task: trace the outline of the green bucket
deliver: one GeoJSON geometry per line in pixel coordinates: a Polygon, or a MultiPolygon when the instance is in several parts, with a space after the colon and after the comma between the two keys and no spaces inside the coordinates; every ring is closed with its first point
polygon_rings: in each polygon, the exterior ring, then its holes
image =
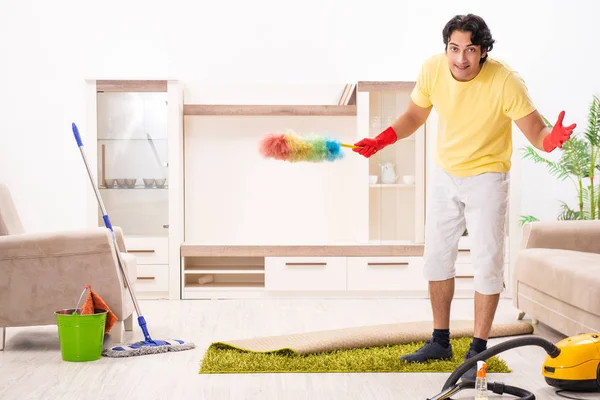
{"type": "Polygon", "coordinates": [[[80,362],[97,360],[101,358],[106,319],[108,310],[102,309],[95,309],[94,314],[83,315],[73,314],[76,309],[63,309],[55,312],[62,357],[64,361],[80,362]]]}

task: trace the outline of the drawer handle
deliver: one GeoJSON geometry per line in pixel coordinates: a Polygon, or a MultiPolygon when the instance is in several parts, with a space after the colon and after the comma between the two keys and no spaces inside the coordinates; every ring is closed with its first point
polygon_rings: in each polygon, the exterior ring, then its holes
{"type": "Polygon", "coordinates": [[[465,279],[474,278],[474,275],[458,275],[454,277],[457,279],[465,279]]]}
{"type": "Polygon", "coordinates": [[[328,264],[324,262],[310,262],[306,263],[298,262],[286,262],[285,266],[325,266],[328,264]]]}
{"type": "Polygon", "coordinates": [[[143,276],[141,277],[136,278],[139,280],[155,280],[155,277],[151,276],[146,277],[143,276]]]}
{"type": "Polygon", "coordinates": [[[370,262],[366,265],[371,266],[404,266],[409,265],[409,262],[370,262]]]}
{"type": "Polygon", "coordinates": [[[155,251],[154,249],[150,249],[146,250],[142,249],[140,250],[128,250],[128,252],[133,253],[154,253],[155,251]]]}

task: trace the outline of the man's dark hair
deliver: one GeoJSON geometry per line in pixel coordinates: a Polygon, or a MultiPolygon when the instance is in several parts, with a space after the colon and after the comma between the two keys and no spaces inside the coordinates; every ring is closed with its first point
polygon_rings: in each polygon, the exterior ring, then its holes
{"type": "MultiPolygon", "coordinates": [[[[446,49],[452,33],[456,30],[467,32],[471,32],[471,40],[473,44],[481,46],[482,51],[486,50],[488,53],[493,49],[493,45],[495,41],[492,37],[490,30],[484,20],[479,16],[472,14],[466,15],[457,15],[450,20],[445,26],[443,30],[443,39],[446,49]]],[[[487,52],[485,56],[480,59],[480,64],[484,62],[487,58],[487,52]]]]}

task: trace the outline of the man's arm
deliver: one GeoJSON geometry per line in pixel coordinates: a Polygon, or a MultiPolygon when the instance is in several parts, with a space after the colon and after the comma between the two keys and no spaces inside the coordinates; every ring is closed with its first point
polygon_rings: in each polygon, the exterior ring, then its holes
{"type": "Polygon", "coordinates": [[[374,138],[365,138],[354,144],[356,147],[352,150],[368,158],[377,152],[401,139],[405,138],[413,134],[420,126],[424,124],[431,111],[432,107],[424,108],[416,105],[411,98],[408,108],[400,117],[381,133],[374,138]]]}
{"type": "Polygon", "coordinates": [[[432,109],[432,106],[425,108],[419,106],[414,103],[411,98],[407,109],[395,122],[391,124],[392,127],[396,133],[398,140],[411,136],[419,127],[425,123],[432,109]]]}
{"type": "Polygon", "coordinates": [[[564,111],[561,112],[555,125],[551,128],[547,127],[538,111],[536,110],[528,115],[514,122],[534,147],[542,151],[550,152],[557,147],[562,148],[562,144],[569,139],[576,125],[575,123],[567,127],[563,126],[564,111]]]}
{"type": "Polygon", "coordinates": [[[544,139],[551,131],[546,125],[537,110],[534,110],[533,112],[526,116],[515,121],[515,123],[520,130],[534,147],[542,151],[544,151],[543,143],[544,139]]]}

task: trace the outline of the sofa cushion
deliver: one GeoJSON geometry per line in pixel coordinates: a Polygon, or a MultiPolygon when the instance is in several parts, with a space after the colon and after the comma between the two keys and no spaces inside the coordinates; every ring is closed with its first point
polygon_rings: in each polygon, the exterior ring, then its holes
{"type": "Polygon", "coordinates": [[[555,298],[596,315],[600,315],[600,254],[557,249],[532,248],[520,250],[515,267],[515,279],[555,298]]]}

